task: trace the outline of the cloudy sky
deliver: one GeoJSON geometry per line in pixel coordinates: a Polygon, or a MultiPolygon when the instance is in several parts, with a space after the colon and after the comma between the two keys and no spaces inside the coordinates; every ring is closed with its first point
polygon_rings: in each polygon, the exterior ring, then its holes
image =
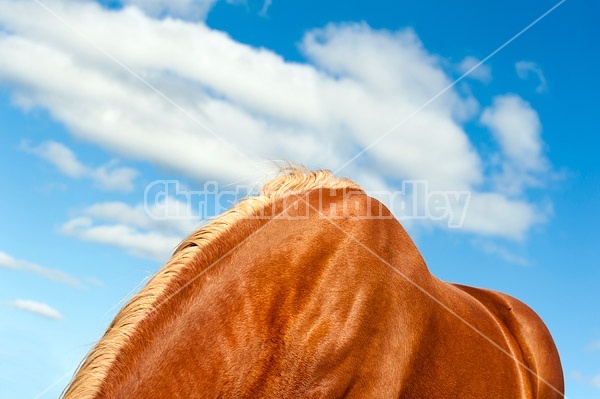
{"type": "Polygon", "coordinates": [[[596,23],[600,10],[593,0],[533,1],[396,2],[380,0],[370,2],[214,0],[142,0],[116,1],[0,0],[0,245],[0,398],[55,398],[64,387],[77,364],[101,334],[122,304],[169,256],[178,241],[219,208],[203,209],[174,192],[146,201],[154,181],[177,180],[181,190],[201,191],[211,184],[218,192],[249,192],[275,172],[271,161],[290,160],[350,177],[391,206],[418,244],[433,273],[444,279],[504,291],[525,301],[543,317],[555,337],[564,365],[569,398],[600,398],[600,281],[597,203],[600,199],[597,107],[600,29],[596,23]],[[459,229],[445,218],[410,219],[423,205],[413,201],[417,194],[406,181],[426,182],[426,192],[469,193],[468,200],[458,199],[449,211],[461,216],[459,229]],[[384,195],[405,190],[405,203],[384,195]]]}

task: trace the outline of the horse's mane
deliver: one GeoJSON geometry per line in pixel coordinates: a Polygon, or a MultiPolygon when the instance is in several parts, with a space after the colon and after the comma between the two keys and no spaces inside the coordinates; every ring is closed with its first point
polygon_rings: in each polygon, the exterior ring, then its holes
{"type": "Polygon", "coordinates": [[[173,294],[173,287],[181,287],[187,283],[180,278],[187,276],[186,272],[197,261],[201,254],[212,249],[208,247],[213,241],[230,233],[233,227],[238,221],[251,217],[268,205],[287,196],[310,191],[316,189],[340,189],[345,188],[358,191],[363,191],[358,185],[346,178],[337,178],[328,170],[310,171],[305,168],[289,166],[281,169],[280,174],[262,187],[258,196],[248,197],[185,238],[177,248],[169,261],[159,270],[142,290],[132,298],[117,315],[101,339],[83,361],[63,397],[77,399],[93,398],[99,391],[112,366],[123,347],[133,337],[140,322],[173,294]]]}

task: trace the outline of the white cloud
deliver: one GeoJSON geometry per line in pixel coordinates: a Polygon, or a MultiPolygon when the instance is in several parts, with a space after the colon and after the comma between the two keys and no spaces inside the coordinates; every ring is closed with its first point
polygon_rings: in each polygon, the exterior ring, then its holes
{"type": "Polygon", "coordinates": [[[583,375],[580,371],[571,371],[569,374],[571,378],[572,378],[578,382],[580,383],[584,383],[585,379],[583,375]]]}
{"type": "Polygon", "coordinates": [[[529,227],[543,221],[546,216],[541,210],[536,209],[533,205],[521,200],[510,199],[498,193],[476,193],[472,195],[468,208],[463,226],[465,230],[478,233],[485,236],[497,236],[516,239],[523,239],[529,227]]]}
{"type": "MultiPolygon", "coordinates": [[[[0,82],[7,82],[21,102],[48,109],[53,117],[65,124],[74,136],[129,157],[145,160],[200,180],[215,179],[224,182],[256,179],[263,175],[262,159],[285,159],[301,162],[312,168],[336,169],[451,83],[442,59],[426,50],[413,30],[376,31],[364,24],[333,25],[307,32],[300,47],[309,62],[293,63],[266,49],[249,47],[203,24],[170,19],[152,19],[133,8],[110,12],[93,3],[58,2],[50,0],[45,3],[101,47],[186,110],[187,115],[140,82],[95,47],[31,1],[4,1],[0,3],[0,27],[11,34],[0,35],[0,82]]],[[[483,163],[461,124],[479,109],[476,99],[451,89],[418,113],[341,172],[351,176],[378,176],[391,191],[402,179],[427,179],[432,190],[471,190],[477,204],[465,227],[474,233],[517,237],[526,233],[536,221],[536,207],[525,200],[512,201],[504,191],[484,193],[478,189],[487,178],[483,163]],[[522,222],[479,211],[485,202],[485,209],[502,209],[505,215],[525,215],[522,222]]]]}
{"type": "MultiPolygon", "coordinates": [[[[470,72],[467,77],[481,81],[486,83],[490,82],[492,78],[491,71],[491,67],[486,64],[481,64],[470,72]]],[[[466,56],[461,62],[458,66],[458,70],[461,74],[465,74],[477,65],[481,61],[477,58],[472,56],[466,56]]]]}
{"type": "Polygon", "coordinates": [[[71,149],[60,143],[52,141],[47,141],[37,146],[33,147],[23,141],[22,148],[28,152],[36,154],[54,165],[62,172],[68,176],[74,178],[79,178],[86,177],[90,178],[100,187],[105,190],[130,191],[133,189],[133,180],[137,177],[138,172],[132,168],[115,166],[116,162],[110,162],[109,164],[95,168],[92,168],[81,163],[71,149]]]}
{"type": "Polygon", "coordinates": [[[22,143],[22,148],[29,152],[34,153],[53,164],[62,172],[70,177],[77,178],[81,177],[87,174],[88,172],[87,168],[82,164],[78,160],[74,153],[67,147],[59,143],[51,141],[48,141],[36,147],[31,147],[25,142],[22,143]]]}
{"type": "Polygon", "coordinates": [[[529,266],[529,261],[524,257],[517,255],[507,248],[496,243],[491,241],[483,240],[474,240],[473,245],[479,248],[486,253],[494,255],[507,262],[515,264],[521,266],[529,266]]]}
{"type": "Polygon", "coordinates": [[[162,261],[168,259],[170,255],[183,237],[162,234],[157,232],[144,232],[126,225],[121,224],[107,225],[95,225],[92,219],[84,217],[72,219],[62,225],[61,230],[64,234],[88,241],[114,246],[127,251],[135,255],[157,260],[162,261]]]}
{"type": "Polygon", "coordinates": [[[269,9],[272,3],[272,0],[264,0],[263,6],[262,7],[258,14],[263,17],[267,16],[268,9],[269,9]]]}
{"type": "Polygon", "coordinates": [[[545,162],[542,157],[541,124],[537,114],[530,104],[517,95],[502,95],[494,98],[493,105],[484,111],[481,118],[482,123],[490,128],[501,146],[504,153],[510,160],[525,169],[536,170],[545,167],[545,162]]]}
{"type": "Polygon", "coordinates": [[[134,187],[133,180],[138,176],[138,172],[134,169],[127,167],[114,167],[115,163],[113,162],[107,165],[101,166],[94,169],[91,169],[89,175],[102,189],[113,191],[132,191],[134,187]]]}
{"type": "Polygon", "coordinates": [[[42,316],[46,318],[57,320],[62,320],[63,318],[59,311],[44,303],[39,302],[31,300],[18,299],[7,303],[9,306],[18,309],[37,315],[42,316]]]}
{"type": "Polygon", "coordinates": [[[592,386],[592,387],[600,389],[600,374],[589,378],[579,371],[570,371],[569,376],[574,380],[581,384],[588,385],[592,386]]]}
{"type": "Polygon", "coordinates": [[[75,277],[61,271],[40,266],[34,263],[22,260],[16,259],[9,255],[1,251],[0,252],[0,267],[2,267],[10,269],[21,270],[37,274],[51,280],[79,288],[83,288],[83,284],[75,277]]]}
{"type": "Polygon", "coordinates": [[[542,93],[547,91],[547,83],[544,75],[540,67],[536,63],[528,61],[520,61],[515,64],[517,74],[521,79],[525,80],[529,78],[530,74],[535,74],[539,82],[538,86],[536,88],[536,92],[542,93]]]}
{"type": "Polygon", "coordinates": [[[85,279],[88,282],[98,287],[104,287],[105,285],[105,283],[101,280],[97,278],[93,277],[89,277],[85,279]]]}
{"type": "Polygon", "coordinates": [[[149,15],[156,17],[163,17],[167,16],[189,20],[204,20],[210,10],[217,0],[122,0],[121,3],[125,5],[129,5],[137,7],[149,15]]]}
{"type": "Polygon", "coordinates": [[[544,143],[541,136],[541,123],[537,113],[530,104],[517,95],[509,94],[495,97],[491,106],[485,109],[481,117],[481,123],[490,129],[499,145],[503,156],[501,175],[496,176],[496,180],[499,190],[510,194],[518,194],[526,187],[539,185],[539,178],[548,171],[549,163],[544,154],[544,143]]]}
{"type": "Polygon", "coordinates": [[[599,340],[591,343],[588,348],[591,350],[596,351],[600,351],[600,340],[599,340]]]}
{"type": "Polygon", "coordinates": [[[200,215],[192,210],[191,204],[176,200],[169,196],[167,196],[158,203],[152,204],[148,204],[148,210],[142,203],[134,206],[120,202],[109,202],[97,203],[90,206],[81,211],[82,214],[96,219],[127,225],[138,228],[159,230],[183,236],[188,234],[195,230],[201,222],[200,215]],[[160,215],[161,219],[155,219],[152,215],[160,215]]]}
{"type": "Polygon", "coordinates": [[[61,226],[61,232],[66,235],[119,248],[134,255],[161,261],[167,260],[179,242],[198,227],[200,223],[199,215],[192,211],[190,205],[168,197],[158,204],[153,204],[149,209],[150,214],[146,212],[146,208],[142,204],[133,206],[120,202],[110,202],[98,203],[82,210],[81,215],[66,222],[61,226]],[[167,217],[161,220],[153,219],[151,215],[163,215],[167,217]]]}

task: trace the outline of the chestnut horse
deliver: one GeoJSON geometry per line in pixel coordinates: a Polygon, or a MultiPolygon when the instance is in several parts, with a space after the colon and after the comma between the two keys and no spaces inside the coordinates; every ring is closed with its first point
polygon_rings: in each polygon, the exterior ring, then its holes
{"type": "Polygon", "coordinates": [[[88,355],[63,395],[64,399],[119,398],[427,398],[563,398],[563,376],[557,350],[545,325],[531,309],[512,297],[493,291],[446,283],[431,275],[419,252],[401,225],[380,202],[367,196],[354,182],[333,177],[330,172],[290,169],[265,185],[259,195],[244,200],[183,241],[167,264],[151,280],[118,314],[100,341],[88,355]]]}

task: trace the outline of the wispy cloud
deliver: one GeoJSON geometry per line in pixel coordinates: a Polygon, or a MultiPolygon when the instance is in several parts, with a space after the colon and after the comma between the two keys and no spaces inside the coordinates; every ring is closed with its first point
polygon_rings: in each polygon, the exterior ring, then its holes
{"type": "Polygon", "coordinates": [[[600,351],[600,340],[598,340],[593,342],[588,346],[589,351],[590,350],[595,351],[600,351]]]}
{"type": "Polygon", "coordinates": [[[65,235],[76,237],[83,240],[105,244],[114,246],[136,255],[160,261],[166,260],[183,237],[163,234],[159,232],[148,231],[144,231],[122,224],[95,224],[92,219],[84,217],[68,220],[60,229],[65,235]]]}
{"type": "MultiPolygon", "coordinates": [[[[467,77],[481,81],[486,83],[490,82],[492,78],[491,71],[491,67],[486,64],[482,64],[467,75],[467,77]]],[[[467,72],[481,61],[477,58],[472,56],[466,56],[461,62],[458,66],[458,71],[462,74],[467,72]]]]}
{"type": "Polygon", "coordinates": [[[72,178],[90,178],[100,187],[105,190],[130,191],[134,188],[133,181],[139,173],[134,169],[125,167],[117,167],[115,160],[99,167],[93,168],[85,165],[77,159],[77,157],[71,149],[60,143],[52,141],[47,141],[37,146],[32,146],[28,143],[24,141],[20,146],[26,151],[35,154],[53,164],[59,171],[72,178]]]}
{"type": "Polygon", "coordinates": [[[87,277],[85,280],[90,283],[98,287],[104,287],[105,285],[105,283],[101,280],[95,277],[87,277]]]}
{"type": "Polygon", "coordinates": [[[581,384],[593,387],[599,389],[600,389],[600,374],[590,377],[585,376],[583,373],[577,370],[576,370],[569,372],[569,376],[575,381],[581,384]]]}
{"type": "Polygon", "coordinates": [[[72,219],[61,225],[61,233],[87,241],[95,242],[116,247],[134,255],[161,261],[167,260],[173,250],[184,237],[196,229],[200,223],[199,217],[192,212],[189,204],[181,203],[169,197],[164,197],[160,203],[152,205],[151,214],[169,215],[164,211],[177,212],[177,218],[165,218],[161,220],[155,220],[146,211],[142,204],[133,206],[122,202],[107,202],[94,204],[80,211],[81,216],[72,219]]]}
{"type": "Polygon", "coordinates": [[[473,240],[472,242],[475,247],[480,249],[486,253],[494,255],[507,262],[521,266],[529,266],[529,262],[528,259],[515,253],[507,248],[494,242],[486,240],[473,240]]]}
{"type": "Polygon", "coordinates": [[[263,6],[262,7],[258,14],[259,15],[266,18],[268,10],[270,7],[272,3],[272,0],[264,0],[263,6]]]}
{"type": "Polygon", "coordinates": [[[536,76],[539,83],[536,88],[536,92],[542,93],[547,91],[547,83],[544,75],[542,70],[536,63],[528,61],[520,61],[515,64],[517,74],[521,79],[525,80],[529,78],[532,74],[536,76]]]}
{"type": "Polygon", "coordinates": [[[580,383],[584,383],[585,381],[585,379],[583,375],[580,371],[575,370],[570,372],[569,375],[571,378],[580,383]]]}
{"type": "Polygon", "coordinates": [[[24,271],[34,273],[50,280],[66,284],[78,288],[82,288],[85,286],[77,278],[59,270],[47,268],[27,261],[16,259],[9,255],[1,251],[0,252],[0,267],[24,271]]]}
{"type": "Polygon", "coordinates": [[[57,320],[62,320],[63,317],[59,311],[44,303],[31,300],[19,299],[12,301],[8,302],[8,306],[50,319],[57,320]]]}
{"type": "Polygon", "coordinates": [[[143,204],[131,205],[117,201],[96,203],[81,210],[80,213],[85,216],[96,219],[130,226],[150,230],[158,230],[168,233],[180,236],[184,236],[189,234],[197,228],[200,223],[200,216],[197,212],[192,210],[192,205],[175,199],[167,195],[156,203],[144,205],[143,204]],[[161,215],[161,220],[154,219],[151,215],[161,215]]]}
{"type": "Polygon", "coordinates": [[[88,168],[82,164],[71,150],[62,144],[52,141],[48,141],[35,147],[30,146],[28,142],[24,141],[21,144],[21,148],[28,152],[33,153],[52,163],[57,169],[66,175],[73,178],[78,178],[82,177],[88,173],[88,168]]]}

